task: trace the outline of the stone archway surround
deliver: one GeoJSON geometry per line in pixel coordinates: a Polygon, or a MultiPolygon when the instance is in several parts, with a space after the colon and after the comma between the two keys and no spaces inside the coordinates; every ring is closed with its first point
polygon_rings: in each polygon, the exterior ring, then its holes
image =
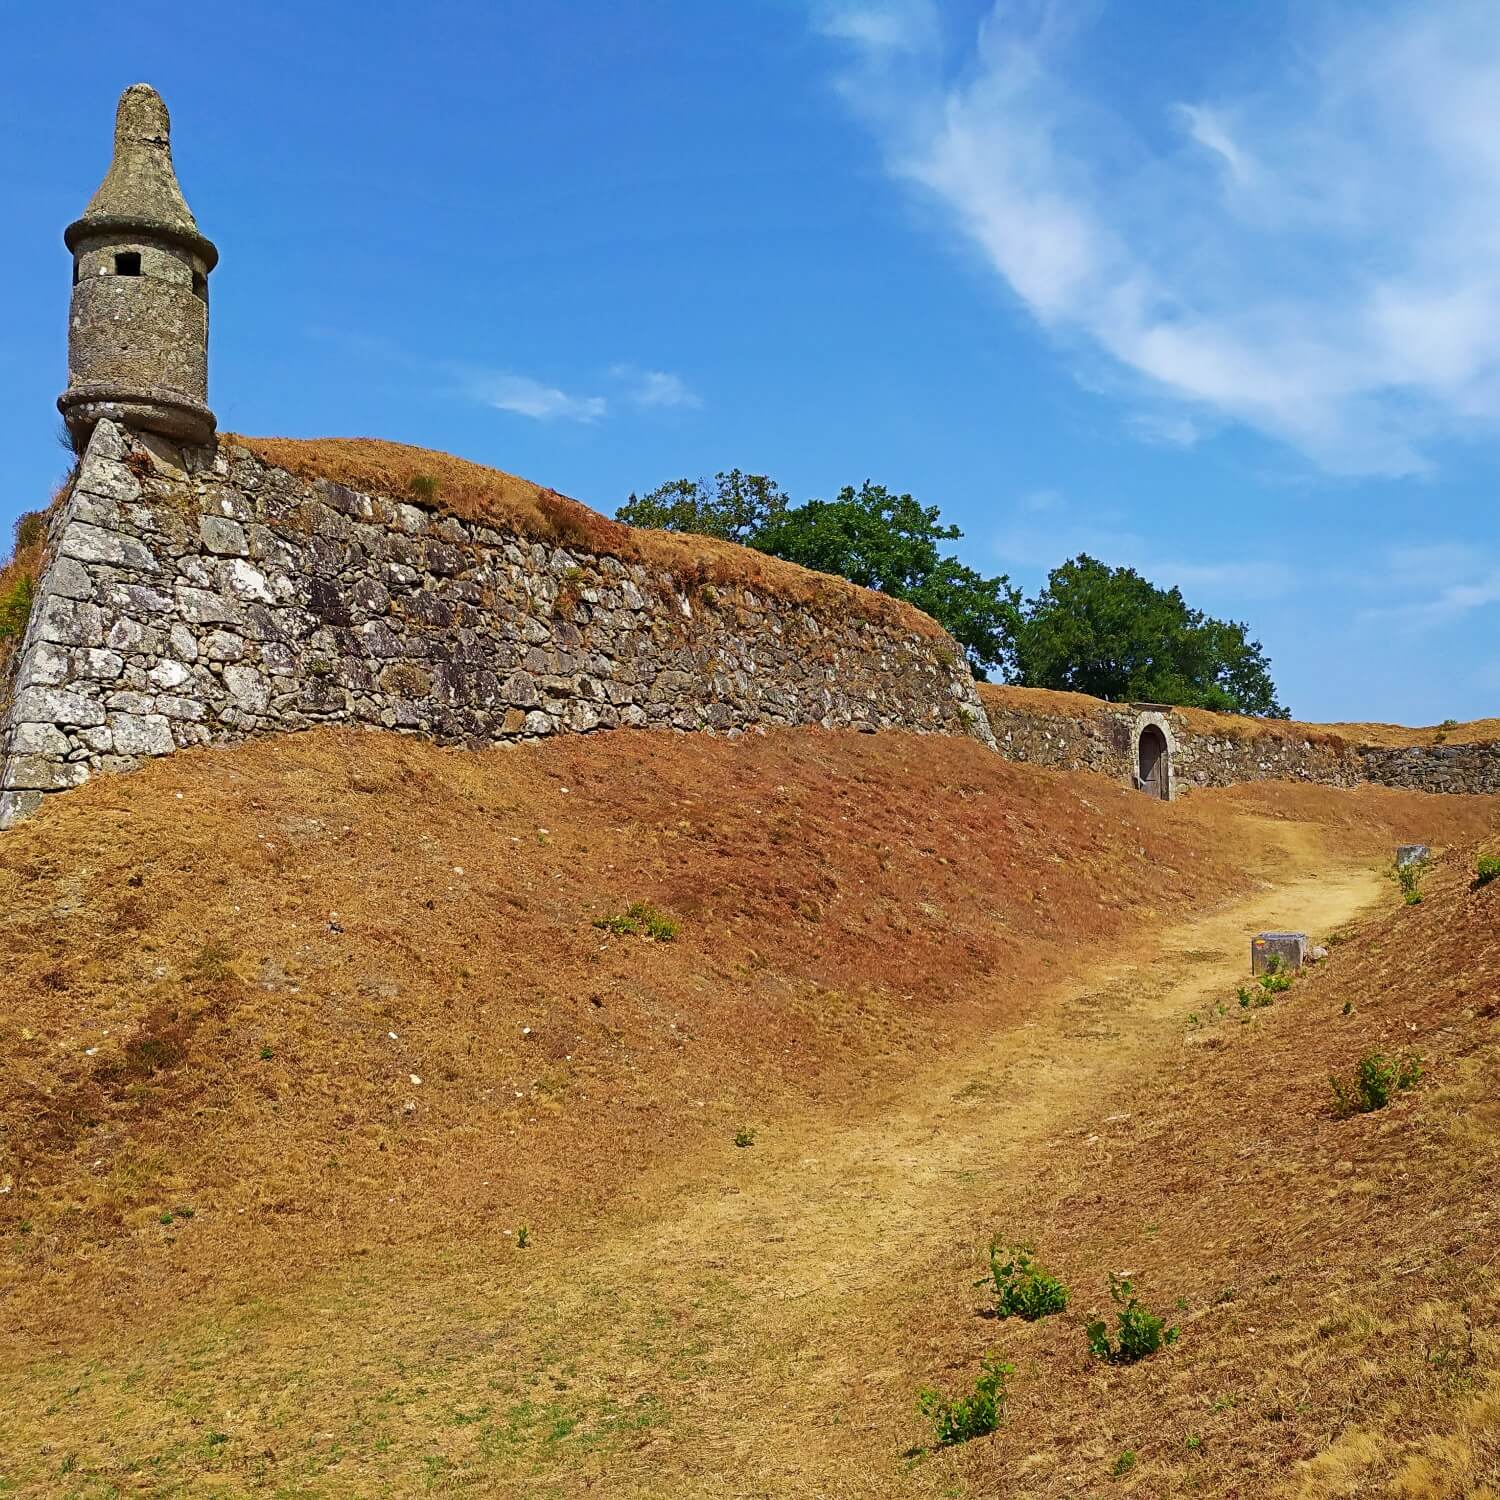
{"type": "Polygon", "coordinates": [[[1143,787],[1141,756],[1142,733],[1148,727],[1155,727],[1161,734],[1165,743],[1165,763],[1162,769],[1164,783],[1163,800],[1174,800],[1176,795],[1176,764],[1179,746],[1166,710],[1154,708],[1136,708],[1131,731],[1131,783],[1137,790],[1143,787]]]}

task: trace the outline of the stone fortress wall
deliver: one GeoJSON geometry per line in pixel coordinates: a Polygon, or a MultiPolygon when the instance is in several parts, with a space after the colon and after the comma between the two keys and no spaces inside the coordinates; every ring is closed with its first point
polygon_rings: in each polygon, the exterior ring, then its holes
{"type": "Polygon", "coordinates": [[[342,721],[426,734],[446,743],[477,744],[620,726],[735,732],[759,725],[896,728],[993,738],[961,650],[925,617],[874,594],[772,561],[772,578],[814,581],[808,591],[697,584],[637,560],[548,543],[408,500],[396,500],[289,473],[232,444],[182,451],[104,420],[95,428],[71,490],[52,517],[47,560],[0,724],[0,827],[32,813],[46,795],[177,749],[342,721]]]}
{"type": "Polygon", "coordinates": [[[175,178],[166,105],[147,84],[121,94],[109,172],[64,239],[73,255],[68,387],[57,403],[83,459],[52,519],[27,631],[0,684],[0,829],[36,810],[44,797],[174,750],[347,721],[472,745],[621,726],[736,732],[771,724],[966,733],[1018,762],[1103,773],[1169,799],[1185,789],[1276,777],[1349,787],[1366,781],[1445,792],[1500,791],[1500,743],[1359,742],[1319,729],[1019,689],[976,689],[960,649],[928,616],[885,596],[715,541],[630,530],[521,480],[430,454],[454,487],[411,468],[412,451],[366,442],[217,441],[207,398],[207,284],[219,253],[200,231],[175,178]]]}
{"type": "Polygon", "coordinates": [[[771,561],[771,580],[701,582],[683,565],[699,539],[685,539],[674,563],[604,542],[542,541],[515,527],[290,471],[233,442],[188,451],[105,420],[96,427],[70,491],[55,511],[32,618],[0,699],[0,828],[34,811],[44,796],[176,750],[344,721],[472,745],[623,726],[730,732],[792,724],[970,734],[1012,760],[1139,783],[1141,732],[1155,723],[1169,743],[1168,795],[1264,778],[1343,787],[1372,783],[1437,792],[1500,792],[1500,743],[1365,744],[1327,729],[973,683],[957,646],[927,618],[868,591],[771,561]]]}
{"type": "Polygon", "coordinates": [[[1196,787],[1219,787],[1266,779],[1301,781],[1346,788],[1368,783],[1442,793],[1500,793],[1500,742],[1371,744],[1333,728],[1175,709],[1142,712],[1142,706],[1108,703],[1081,695],[983,685],[979,689],[1000,753],[1008,758],[1056,769],[1093,771],[1130,784],[1135,770],[1135,746],[1142,718],[1164,719],[1170,734],[1173,794],[1196,787]]]}

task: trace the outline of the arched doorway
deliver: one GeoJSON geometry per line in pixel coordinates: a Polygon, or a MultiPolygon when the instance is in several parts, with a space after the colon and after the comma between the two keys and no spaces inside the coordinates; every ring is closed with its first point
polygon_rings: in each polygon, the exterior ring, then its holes
{"type": "Polygon", "coordinates": [[[1156,724],[1147,724],[1141,730],[1138,745],[1138,785],[1146,794],[1167,801],[1170,795],[1169,783],[1170,767],[1168,742],[1163,732],[1156,724]]]}

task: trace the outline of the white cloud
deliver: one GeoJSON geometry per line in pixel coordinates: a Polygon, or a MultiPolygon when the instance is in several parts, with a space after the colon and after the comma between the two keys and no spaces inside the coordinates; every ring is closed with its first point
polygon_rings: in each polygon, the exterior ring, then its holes
{"type": "Polygon", "coordinates": [[[1193,140],[1220,159],[1232,180],[1240,184],[1248,184],[1259,176],[1256,165],[1242,146],[1235,140],[1225,119],[1211,107],[1180,104],[1177,108],[1187,133],[1193,140]]]}
{"type": "Polygon", "coordinates": [[[1032,491],[1021,497],[1020,504],[1022,509],[1032,513],[1041,513],[1056,510],[1063,506],[1064,498],[1060,491],[1045,488],[1032,491]]]}
{"type": "Polygon", "coordinates": [[[496,409],[542,421],[563,420],[592,423],[607,415],[608,403],[604,397],[574,395],[527,376],[504,372],[472,376],[468,389],[473,398],[496,409]]]}
{"type": "Polygon", "coordinates": [[[1389,596],[1384,604],[1361,611],[1365,620],[1398,621],[1408,628],[1419,629],[1441,625],[1500,602],[1500,564],[1491,550],[1464,543],[1441,541],[1392,546],[1386,550],[1384,586],[1389,596]],[[1414,599],[1401,597],[1412,592],[1420,596],[1414,599]]]}
{"type": "Polygon", "coordinates": [[[698,409],[703,405],[702,400],[681,377],[673,373],[639,368],[629,364],[616,364],[609,373],[622,385],[622,398],[635,406],[645,409],[698,409]]]}
{"type": "Polygon", "coordinates": [[[1470,544],[1450,541],[1424,541],[1390,546],[1384,552],[1388,581],[1398,587],[1418,588],[1449,584],[1488,570],[1490,564],[1486,553],[1470,544]]]}
{"type": "Polygon", "coordinates": [[[1500,431],[1500,90],[1500,14],[1473,0],[1373,15],[1366,9],[1296,9],[1298,29],[1240,97],[1182,99],[1166,115],[1176,138],[1157,145],[1075,83],[1072,63],[1091,13],[1087,6],[1007,0],[994,6],[951,72],[928,35],[930,5],[845,5],[819,13],[819,28],[848,46],[854,61],[842,92],[879,136],[890,174],[914,187],[958,224],[1039,323],[1072,352],[1101,351],[1133,379],[1148,409],[1175,408],[1185,426],[1159,416],[1142,430],[1158,440],[1188,440],[1203,415],[1236,421],[1290,444],[1330,473],[1401,475],[1423,472],[1439,439],[1500,431]]]}
{"type": "Polygon", "coordinates": [[[1165,446],[1187,448],[1195,445],[1203,435],[1200,423],[1186,413],[1150,412],[1136,412],[1129,417],[1128,426],[1145,441],[1165,446]]]}
{"type": "Polygon", "coordinates": [[[904,53],[925,50],[935,45],[940,31],[936,9],[930,0],[879,0],[879,3],[823,3],[815,6],[815,25],[826,36],[855,44],[869,52],[904,53]]]}
{"type": "Polygon", "coordinates": [[[1462,617],[1479,608],[1500,604],[1500,568],[1495,568],[1485,575],[1471,581],[1449,583],[1428,599],[1383,610],[1366,611],[1366,616],[1387,619],[1394,616],[1413,628],[1436,626],[1462,617]]]}
{"type": "Polygon", "coordinates": [[[1118,518],[1056,515],[1048,505],[1039,508],[1046,516],[1045,524],[1035,519],[1038,508],[1031,505],[1032,495],[1020,500],[1022,515],[993,536],[994,554],[1007,565],[1044,573],[1083,552],[1113,567],[1132,567],[1159,588],[1181,587],[1191,606],[1205,607],[1205,592],[1218,600],[1252,599],[1259,601],[1284,595],[1299,583],[1298,570],[1282,561],[1240,555],[1229,559],[1187,560],[1162,553],[1145,535],[1121,525],[1118,518]]]}
{"type": "Polygon", "coordinates": [[[541,421],[569,421],[591,424],[608,417],[614,404],[645,410],[694,409],[701,407],[702,399],[676,374],[622,363],[612,366],[608,373],[614,388],[613,396],[571,393],[531,377],[512,372],[463,370],[458,372],[468,397],[494,408],[541,421]]]}

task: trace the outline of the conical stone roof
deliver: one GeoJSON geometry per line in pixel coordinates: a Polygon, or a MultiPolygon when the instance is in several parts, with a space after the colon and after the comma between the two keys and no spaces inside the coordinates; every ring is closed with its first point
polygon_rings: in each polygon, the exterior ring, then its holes
{"type": "Polygon", "coordinates": [[[71,251],[85,237],[119,230],[153,235],[185,245],[203,257],[206,271],[217,262],[217,250],[199,230],[176,178],[170,148],[170,119],[164,101],[150,85],[136,84],[124,90],[117,109],[113,159],[106,175],[81,217],[65,230],[64,241],[71,251]]]}

